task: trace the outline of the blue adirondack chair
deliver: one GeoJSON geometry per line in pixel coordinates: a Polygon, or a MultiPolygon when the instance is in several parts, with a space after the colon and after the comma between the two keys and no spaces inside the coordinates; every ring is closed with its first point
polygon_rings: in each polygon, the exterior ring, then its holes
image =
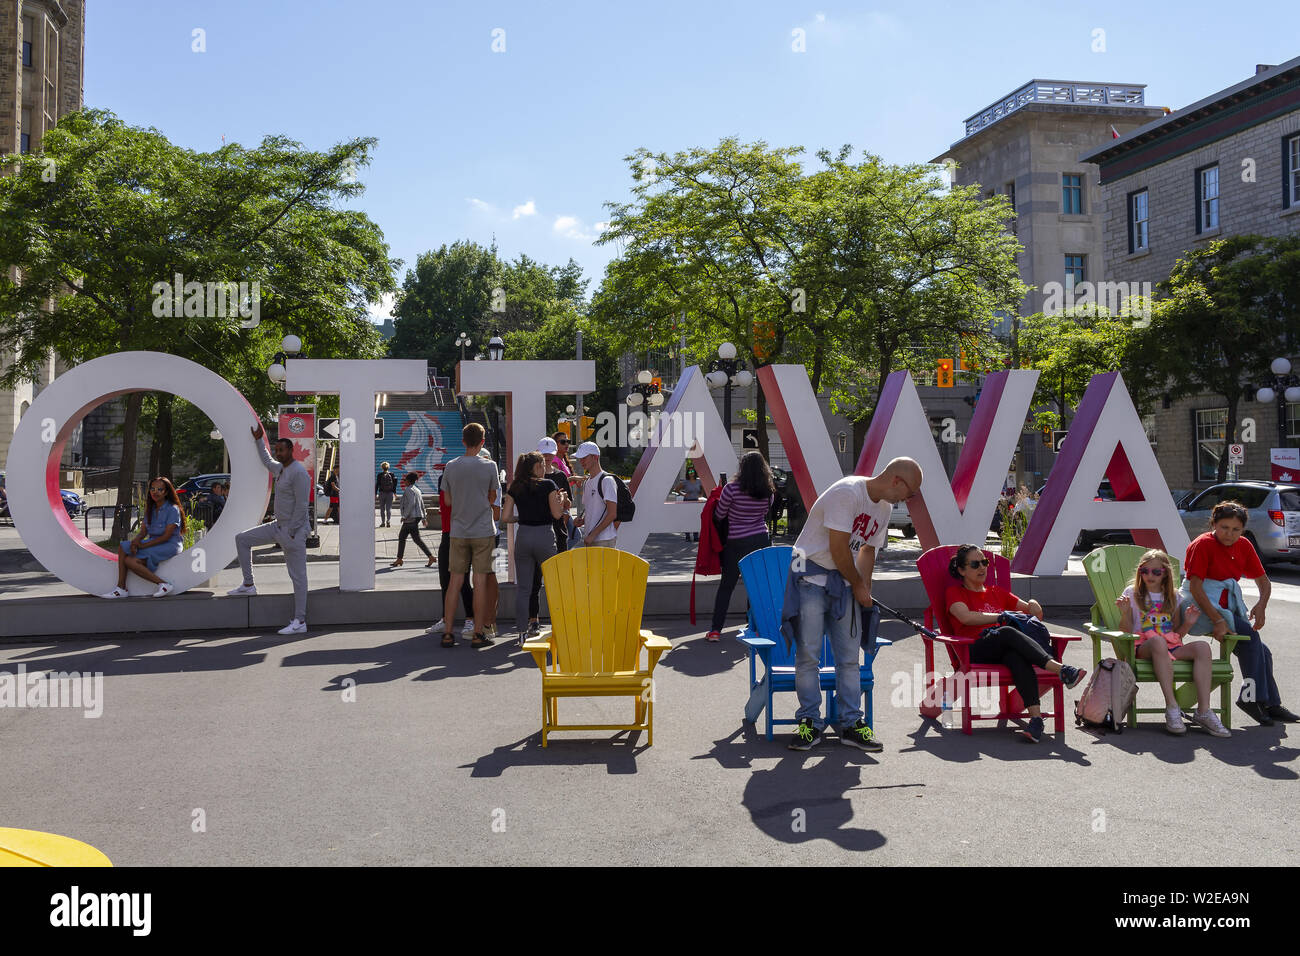
{"type": "MultiPolygon", "coordinates": [[[[790,546],[772,546],[751,553],[740,561],[739,566],[748,597],[749,609],[748,624],[738,638],[749,650],[749,697],[745,709],[745,719],[754,723],[766,709],[766,739],[773,740],[773,725],[798,723],[794,718],[775,718],[772,698],[778,692],[795,692],[795,648],[788,647],[779,630],[783,598],[793,550],[790,546]],[[757,673],[760,659],[763,665],[763,674],[757,673]]],[[[874,636],[880,610],[873,608],[869,621],[869,650],[864,650],[860,673],[866,723],[874,728],[873,698],[873,658],[880,647],[893,643],[874,636]]],[[[827,723],[835,725],[838,715],[835,694],[835,667],[829,636],[824,634],[819,663],[819,685],[826,695],[827,723]]]]}

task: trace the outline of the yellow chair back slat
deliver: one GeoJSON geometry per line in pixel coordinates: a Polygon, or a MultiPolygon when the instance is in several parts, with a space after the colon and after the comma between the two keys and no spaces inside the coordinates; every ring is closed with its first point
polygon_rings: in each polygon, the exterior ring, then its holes
{"type": "Polygon", "coordinates": [[[640,656],[640,631],[649,564],[635,555],[615,549],[584,547],[556,555],[542,564],[542,571],[551,613],[555,652],[552,667],[558,673],[589,675],[635,670],[640,656]]]}

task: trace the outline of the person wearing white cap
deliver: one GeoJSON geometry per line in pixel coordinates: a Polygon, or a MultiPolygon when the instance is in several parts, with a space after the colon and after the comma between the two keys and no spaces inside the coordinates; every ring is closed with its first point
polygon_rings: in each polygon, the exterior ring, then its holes
{"type": "Polygon", "coordinates": [[[583,515],[574,523],[583,529],[582,544],[587,546],[616,547],[617,530],[615,524],[618,497],[617,485],[613,477],[602,470],[600,463],[600,447],[593,442],[587,441],[579,445],[575,456],[589,477],[583,487],[583,515]]]}
{"type": "MultiPolygon", "coordinates": [[[[538,444],[537,451],[542,454],[545,462],[544,477],[552,482],[560,491],[562,515],[553,523],[557,554],[567,550],[569,537],[568,527],[572,520],[568,514],[572,504],[568,488],[568,477],[559,467],[558,442],[552,437],[543,437],[538,444]]],[[[542,577],[539,572],[533,578],[529,601],[529,621],[528,628],[531,635],[541,634],[541,627],[539,616],[542,577]]]]}

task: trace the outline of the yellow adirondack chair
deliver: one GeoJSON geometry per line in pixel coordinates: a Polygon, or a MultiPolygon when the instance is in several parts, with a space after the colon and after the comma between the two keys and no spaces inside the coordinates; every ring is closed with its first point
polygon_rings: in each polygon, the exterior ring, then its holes
{"type": "MultiPolygon", "coordinates": [[[[1114,657],[1130,664],[1139,683],[1158,683],[1151,662],[1135,657],[1137,635],[1120,631],[1121,612],[1115,601],[1133,581],[1138,564],[1147,549],[1137,545],[1113,545],[1095,549],[1084,557],[1083,564],[1096,601],[1091,610],[1091,621],[1084,626],[1092,640],[1094,671],[1102,656],[1102,641],[1109,641],[1114,649],[1114,657]]],[[[1220,690],[1220,706],[1214,709],[1226,728],[1231,729],[1231,686],[1234,675],[1231,654],[1237,641],[1249,640],[1249,636],[1228,634],[1220,643],[1218,658],[1212,661],[1211,688],[1220,690]]],[[[1185,711],[1193,710],[1197,702],[1192,661],[1173,661],[1174,692],[1179,705],[1185,711]]],[[[1138,708],[1136,698],[1129,715],[1129,726],[1136,726],[1137,714],[1164,713],[1163,699],[1159,708],[1138,708]]],[[[1172,556],[1175,589],[1181,584],[1181,564],[1172,556]]]]}
{"type": "Polygon", "coordinates": [[[670,641],[641,628],[649,564],[638,556],[611,548],[583,547],[556,555],[541,564],[553,629],[546,639],[525,643],[542,673],[542,745],[546,748],[549,733],[555,730],[646,730],[648,746],[653,744],[653,671],[661,655],[671,648],[670,641]],[[634,697],[635,722],[631,724],[559,724],[558,717],[559,697],[604,697],[634,697]],[[643,648],[646,652],[647,666],[641,666],[643,648]]]}

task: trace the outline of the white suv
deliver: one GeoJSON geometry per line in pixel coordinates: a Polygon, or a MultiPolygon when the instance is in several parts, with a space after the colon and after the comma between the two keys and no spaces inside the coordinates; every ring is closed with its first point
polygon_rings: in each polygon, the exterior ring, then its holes
{"type": "Polygon", "coordinates": [[[1179,513],[1190,537],[1194,538],[1209,530],[1211,509],[1220,501],[1234,500],[1240,502],[1249,512],[1245,535],[1255,547],[1262,561],[1285,561],[1300,562],[1300,486],[1260,480],[1241,480],[1213,486],[1191,499],[1179,513]]]}

